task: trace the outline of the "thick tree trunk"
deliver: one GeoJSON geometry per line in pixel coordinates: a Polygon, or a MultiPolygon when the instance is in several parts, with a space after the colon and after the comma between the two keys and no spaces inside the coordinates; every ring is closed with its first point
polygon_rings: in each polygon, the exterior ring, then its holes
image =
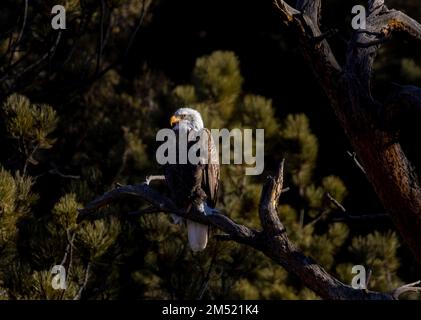
{"type": "Polygon", "coordinates": [[[346,131],[356,153],[366,172],[368,178],[375,190],[382,204],[389,214],[402,237],[413,253],[417,261],[421,264],[421,193],[419,181],[416,172],[405,155],[400,145],[392,134],[382,131],[369,117],[364,117],[364,113],[360,112],[360,116],[350,116],[341,124],[346,131]],[[361,126],[365,126],[366,130],[361,130],[361,126]],[[356,128],[354,122],[359,122],[356,128]]]}
{"type": "Polygon", "coordinates": [[[281,0],[277,0],[276,3],[281,13],[283,21],[297,34],[304,58],[311,68],[329,99],[336,115],[366,172],[368,178],[384,207],[388,212],[402,237],[413,253],[416,260],[421,264],[421,187],[416,173],[402,149],[394,126],[389,124],[395,122],[395,118],[407,115],[411,109],[421,110],[421,89],[414,87],[403,87],[396,95],[393,105],[382,104],[374,99],[371,94],[371,79],[374,60],[381,45],[391,37],[394,32],[403,32],[417,40],[421,40],[421,25],[400,11],[390,10],[385,6],[383,0],[368,0],[367,30],[357,30],[349,41],[346,62],[343,66],[339,65],[326,39],[327,33],[323,34],[319,27],[321,0],[298,0],[296,10],[281,0]]]}

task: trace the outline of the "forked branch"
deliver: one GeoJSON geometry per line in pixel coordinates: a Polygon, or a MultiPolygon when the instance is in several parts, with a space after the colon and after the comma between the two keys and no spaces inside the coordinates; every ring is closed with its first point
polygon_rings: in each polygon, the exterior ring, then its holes
{"type": "Polygon", "coordinates": [[[304,285],[311,289],[322,298],[329,299],[356,300],[393,300],[392,294],[355,289],[343,283],[331,275],[312,259],[304,255],[288,238],[286,231],[279,218],[277,207],[279,197],[282,193],[284,162],[283,161],[274,177],[269,177],[263,188],[259,211],[259,215],[264,230],[258,231],[237,223],[225,215],[219,213],[207,216],[195,213],[191,213],[178,209],[168,197],[154,190],[145,183],[138,185],[119,186],[87,204],[85,208],[80,210],[79,220],[89,218],[89,214],[115,201],[129,197],[146,201],[161,212],[177,215],[193,221],[212,226],[224,232],[221,238],[247,245],[263,253],[285,269],[301,279],[304,285]]]}

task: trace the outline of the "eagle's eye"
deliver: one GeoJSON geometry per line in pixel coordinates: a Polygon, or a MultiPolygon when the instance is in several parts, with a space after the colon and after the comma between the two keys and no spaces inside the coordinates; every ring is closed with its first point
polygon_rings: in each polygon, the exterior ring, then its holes
{"type": "Polygon", "coordinates": [[[191,122],[193,119],[191,115],[187,114],[184,114],[179,117],[183,120],[186,120],[191,122]]]}

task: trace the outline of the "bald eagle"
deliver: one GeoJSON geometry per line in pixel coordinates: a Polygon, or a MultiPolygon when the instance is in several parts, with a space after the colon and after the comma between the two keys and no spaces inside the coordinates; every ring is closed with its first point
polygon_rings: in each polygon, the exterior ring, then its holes
{"type": "MultiPolygon", "coordinates": [[[[180,152],[179,147],[179,141],[181,134],[185,134],[189,135],[202,132],[206,132],[208,137],[206,140],[207,156],[207,161],[201,161],[195,164],[188,160],[185,165],[180,161],[174,164],[167,164],[165,168],[165,179],[170,190],[172,199],[178,207],[190,211],[194,209],[197,212],[207,215],[214,213],[217,200],[220,172],[217,150],[208,130],[204,128],[203,120],[199,112],[190,108],[179,108],[171,118],[170,122],[172,129],[176,134],[177,152],[177,160],[180,152]]],[[[201,251],[205,249],[208,241],[208,226],[188,220],[186,220],[189,244],[193,252],[201,251]]],[[[197,140],[187,142],[187,153],[190,148],[197,140]]],[[[174,219],[177,224],[183,220],[175,215],[174,219]]]]}

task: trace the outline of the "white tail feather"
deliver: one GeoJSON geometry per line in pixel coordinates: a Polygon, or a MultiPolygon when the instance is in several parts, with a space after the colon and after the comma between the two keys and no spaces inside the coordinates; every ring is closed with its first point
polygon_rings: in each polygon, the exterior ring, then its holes
{"type": "Polygon", "coordinates": [[[206,247],[208,239],[208,226],[201,224],[188,220],[187,221],[187,226],[188,238],[191,249],[195,252],[204,250],[206,247]]]}

